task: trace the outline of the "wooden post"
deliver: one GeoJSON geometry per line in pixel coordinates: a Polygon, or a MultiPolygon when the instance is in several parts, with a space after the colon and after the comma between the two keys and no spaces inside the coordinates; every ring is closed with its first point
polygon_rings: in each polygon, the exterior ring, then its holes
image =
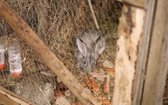
{"type": "Polygon", "coordinates": [[[143,8],[139,8],[135,6],[130,5],[130,2],[129,5],[124,4],[122,11],[122,15],[119,21],[120,21],[119,27],[118,28],[118,32],[119,38],[117,44],[119,48],[117,49],[119,49],[117,53],[115,65],[115,84],[113,97],[113,101],[112,105],[131,105],[132,103],[132,88],[134,77],[135,70],[135,66],[137,59],[138,46],[140,38],[143,32],[144,21],[145,15],[145,11],[143,8]]]}
{"type": "Polygon", "coordinates": [[[149,41],[151,36],[151,32],[153,25],[154,16],[155,12],[155,8],[156,0],[148,0],[147,4],[146,2],[146,8],[145,6],[146,12],[145,21],[143,31],[143,35],[142,33],[140,44],[139,42],[138,56],[136,64],[136,69],[134,81],[133,86],[132,94],[133,100],[132,105],[141,105],[141,101],[143,88],[145,76],[145,71],[146,73],[145,69],[146,67],[149,48],[149,41]]]}
{"type": "Polygon", "coordinates": [[[157,3],[156,14],[154,19],[153,30],[151,30],[150,46],[149,50],[148,54],[149,53],[146,69],[146,73],[143,93],[142,94],[142,101],[141,105],[162,105],[163,99],[164,88],[166,80],[168,67],[168,27],[168,5],[167,7],[168,1],[166,0],[158,0],[157,3]]]}
{"type": "Polygon", "coordinates": [[[90,92],[88,92],[88,89],[83,88],[81,84],[78,81],[69,71],[64,65],[51,51],[40,39],[30,27],[25,23],[23,19],[14,12],[11,8],[4,0],[0,0],[0,16],[10,25],[20,38],[22,38],[29,46],[29,47],[33,49],[38,57],[55,73],[58,77],[72,92],[84,105],[91,105],[89,104],[99,105],[99,104],[92,96],[90,92]]]}

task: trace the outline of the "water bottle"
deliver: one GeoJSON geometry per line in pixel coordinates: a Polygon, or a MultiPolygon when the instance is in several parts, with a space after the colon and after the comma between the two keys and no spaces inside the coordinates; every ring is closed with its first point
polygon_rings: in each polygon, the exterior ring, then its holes
{"type": "Polygon", "coordinates": [[[4,64],[5,63],[4,60],[4,51],[5,53],[4,45],[3,41],[0,41],[0,69],[3,69],[5,67],[4,64]]]}
{"type": "Polygon", "coordinates": [[[14,43],[13,43],[9,45],[8,48],[8,59],[10,71],[11,74],[16,77],[20,76],[20,75],[22,71],[22,64],[21,57],[20,46],[18,44],[14,43]]]}

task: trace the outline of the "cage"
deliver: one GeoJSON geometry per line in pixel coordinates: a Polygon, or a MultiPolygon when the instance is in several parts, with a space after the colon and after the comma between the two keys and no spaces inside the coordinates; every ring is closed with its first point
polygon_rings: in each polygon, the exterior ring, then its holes
{"type": "MultiPolygon", "coordinates": [[[[131,0],[120,0],[114,1],[107,0],[103,1],[99,0],[73,0],[75,1],[59,0],[55,1],[49,0],[33,1],[17,0],[10,1],[6,0],[7,4],[2,0],[0,0],[0,15],[2,18],[0,22],[0,40],[3,41],[5,57],[5,68],[0,70],[0,81],[1,85],[0,90],[0,95],[1,104],[7,103],[10,105],[15,103],[10,97],[15,97],[20,105],[22,102],[27,105],[32,103],[43,105],[51,104],[62,105],[79,105],[83,104],[108,105],[159,105],[167,103],[167,84],[166,80],[168,67],[166,63],[168,58],[167,53],[168,48],[167,23],[167,1],[149,0],[139,0],[135,1],[131,0]],[[82,55],[87,55],[86,50],[82,50],[82,46],[84,48],[88,45],[82,37],[79,39],[78,33],[85,33],[88,30],[99,30],[95,37],[98,37],[93,41],[98,42],[105,37],[106,46],[105,51],[101,54],[97,60],[95,70],[90,73],[80,70],[75,53],[77,46],[80,52],[85,53],[82,55]],[[7,58],[9,57],[6,52],[8,49],[8,45],[13,42],[21,45],[22,62],[23,66],[23,71],[19,77],[13,77],[10,73],[7,58]],[[104,35],[100,36],[100,31],[104,35]],[[79,43],[81,44],[79,48],[79,43]]],[[[96,50],[98,44],[92,43],[93,47],[89,47],[91,52],[96,50]]],[[[92,39],[93,37],[88,38],[92,39]]]]}
{"type": "MultiPolygon", "coordinates": [[[[111,103],[114,84],[114,74],[110,75],[108,71],[114,72],[115,59],[117,47],[116,43],[118,38],[117,33],[117,29],[119,22],[119,18],[121,15],[121,11],[122,3],[112,0],[104,0],[106,1],[98,0],[71,0],[73,1],[65,0],[11,0],[5,0],[19,16],[20,15],[29,26],[37,33],[40,38],[49,48],[63,63],[68,69],[82,85],[82,86],[91,90],[91,94],[95,96],[98,101],[111,103]],[[76,40],[78,32],[82,31],[87,29],[91,29],[100,30],[105,38],[106,42],[106,48],[97,61],[96,67],[93,73],[92,73],[87,77],[84,71],[78,69],[76,66],[75,54],[74,54],[76,47],[76,40]],[[105,92],[105,83],[110,79],[108,91],[109,92],[105,92]],[[98,90],[94,90],[98,88],[98,90]],[[97,86],[90,86],[95,85],[97,86]]],[[[48,67],[36,56],[34,51],[20,38],[16,34],[6,22],[1,18],[0,25],[0,38],[5,41],[5,68],[0,71],[0,86],[1,86],[30,101],[38,105],[47,105],[53,103],[60,102],[66,102],[59,105],[68,104],[67,101],[72,104],[74,103],[78,103],[79,101],[70,91],[48,67]],[[7,49],[10,43],[18,43],[21,47],[22,60],[23,70],[20,77],[14,77],[10,74],[9,69],[7,49]]]]}

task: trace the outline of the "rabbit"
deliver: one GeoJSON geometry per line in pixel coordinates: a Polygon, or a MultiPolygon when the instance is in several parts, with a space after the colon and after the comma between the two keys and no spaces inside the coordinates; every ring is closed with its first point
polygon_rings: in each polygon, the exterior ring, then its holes
{"type": "Polygon", "coordinates": [[[78,36],[76,40],[77,48],[75,52],[76,60],[77,64],[76,65],[78,69],[80,69],[84,70],[85,73],[91,73],[95,68],[96,62],[100,54],[105,50],[106,46],[105,38],[103,36],[101,32],[102,31],[99,31],[91,29],[89,30],[89,29],[78,33],[78,36]]]}

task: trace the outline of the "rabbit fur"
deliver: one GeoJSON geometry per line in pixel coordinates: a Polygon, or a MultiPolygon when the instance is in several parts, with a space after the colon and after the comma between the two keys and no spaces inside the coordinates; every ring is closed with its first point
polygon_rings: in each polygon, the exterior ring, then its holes
{"type": "Polygon", "coordinates": [[[102,34],[101,32],[96,30],[90,29],[91,30],[86,30],[78,33],[78,36],[76,40],[77,48],[75,52],[75,53],[77,64],[76,63],[77,68],[84,70],[85,73],[89,73],[94,70],[96,63],[97,60],[100,54],[105,50],[106,46],[105,39],[102,34]]]}

